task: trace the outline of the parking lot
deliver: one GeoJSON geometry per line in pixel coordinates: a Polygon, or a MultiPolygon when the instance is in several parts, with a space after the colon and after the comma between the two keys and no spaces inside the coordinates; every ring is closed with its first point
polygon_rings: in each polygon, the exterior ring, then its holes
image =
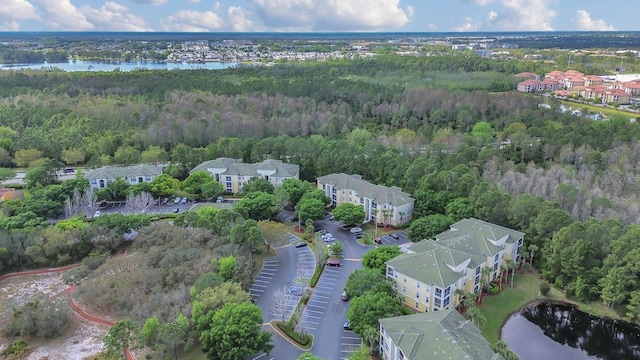
{"type": "Polygon", "coordinates": [[[397,245],[406,243],[411,241],[407,237],[406,231],[400,231],[398,232],[394,233],[398,235],[398,239],[394,239],[391,235],[392,234],[384,234],[380,232],[378,237],[382,240],[382,243],[377,245],[397,245]]]}
{"type": "Polygon", "coordinates": [[[311,298],[306,307],[303,319],[305,324],[304,325],[307,331],[315,331],[319,330],[322,319],[326,318],[326,315],[329,311],[329,306],[332,301],[333,296],[337,291],[342,292],[341,287],[337,290],[337,281],[340,277],[342,267],[325,267],[325,268],[318,282],[311,298]]]}
{"type": "Polygon", "coordinates": [[[343,328],[340,340],[340,358],[345,359],[349,357],[351,353],[357,350],[360,346],[362,342],[361,337],[356,333],[350,330],[344,330],[343,328]]]}
{"type": "Polygon", "coordinates": [[[253,284],[249,288],[250,296],[254,301],[258,301],[261,297],[266,289],[272,281],[280,266],[280,259],[277,257],[273,258],[265,259],[264,262],[263,267],[256,277],[253,284]]]}

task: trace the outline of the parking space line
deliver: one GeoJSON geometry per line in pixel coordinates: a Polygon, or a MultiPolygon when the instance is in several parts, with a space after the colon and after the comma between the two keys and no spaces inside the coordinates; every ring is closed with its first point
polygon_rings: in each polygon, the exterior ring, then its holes
{"type": "Polygon", "coordinates": [[[269,281],[256,279],[255,278],[254,283],[257,282],[259,282],[268,284],[271,282],[269,281]]]}
{"type": "Polygon", "coordinates": [[[268,286],[264,285],[258,284],[253,284],[253,286],[262,288],[266,288],[268,286]]]}

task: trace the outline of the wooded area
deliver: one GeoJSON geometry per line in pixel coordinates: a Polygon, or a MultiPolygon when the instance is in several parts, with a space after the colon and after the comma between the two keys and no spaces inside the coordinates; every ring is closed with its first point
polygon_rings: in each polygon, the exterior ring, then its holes
{"type": "MultiPolygon", "coordinates": [[[[401,187],[416,199],[414,217],[407,234],[415,241],[437,234],[457,220],[471,216],[525,232],[525,258],[541,270],[544,278],[582,300],[601,299],[633,319],[640,318],[640,292],[637,238],[640,203],[638,188],[639,124],[620,119],[594,121],[557,111],[558,101],[516,93],[514,73],[528,71],[543,73],[551,69],[543,62],[497,61],[465,56],[417,57],[381,56],[376,59],[276,65],[272,67],[244,67],[215,71],[136,71],[125,73],[0,72],[0,167],[30,166],[29,198],[4,202],[0,236],[0,270],[64,264],[114,250],[121,234],[98,221],[87,227],[83,220],[65,227],[49,228],[46,218],[61,215],[65,198],[87,185],[80,179],[58,185],[50,172],[67,164],[101,165],[169,162],[168,174],[148,187],[119,189],[118,196],[144,191],[158,197],[193,188],[187,172],[202,161],[224,156],[254,162],[272,158],[301,165],[302,180],[314,181],[316,177],[335,172],[357,174],[374,183],[401,187]],[[537,106],[546,100],[552,109],[537,106]]],[[[287,199],[263,192],[248,196],[236,211],[180,216],[174,226],[131,221],[124,228],[141,230],[134,248],[136,255],[98,260],[102,275],[90,275],[80,289],[104,310],[142,320],[154,315],[163,321],[174,321],[179,313],[189,313],[188,284],[218,283],[197,277],[210,271],[211,259],[233,255],[238,263],[234,281],[246,286],[252,265],[241,246],[260,241],[253,231],[255,221],[267,219],[284,206],[287,199]],[[103,274],[109,269],[131,269],[115,283],[103,274]],[[224,222],[238,225],[235,236],[230,228],[217,225],[224,222]],[[263,201],[268,211],[254,211],[256,202],[263,201]],[[213,229],[214,233],[201,231],[190,227],[213,229]]],[[[302,194],[289,194],[294,206],[302,194]]]]}

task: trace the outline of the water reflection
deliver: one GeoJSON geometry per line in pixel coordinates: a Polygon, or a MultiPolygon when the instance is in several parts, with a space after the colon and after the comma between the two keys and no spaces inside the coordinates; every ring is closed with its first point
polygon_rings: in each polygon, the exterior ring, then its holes
{"type": "Polygon", "coordinates": [[[566,304],[539,303],[525,308],[520,313],[509,318],[502,330],[502,339],[524,360],[531,360],[543,358],[568,360],[579,359],[594,359],[611,360],[640,359],[640,327],[624,322],[603,318],[598,318],[578,310],[574,307],[566,304]]]}

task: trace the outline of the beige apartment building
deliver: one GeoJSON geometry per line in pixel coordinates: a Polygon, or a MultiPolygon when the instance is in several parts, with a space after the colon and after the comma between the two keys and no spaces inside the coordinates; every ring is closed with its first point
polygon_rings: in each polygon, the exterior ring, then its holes
{"type": "Polygon", "coordinates": [[[226,193],[240,193],[244,184],[254,178],[260,178],[268,180],[275,187],[279,187],[284,180],[292,178],[299,179],[299,165],[286,163],[279,160],[270,159],[257,163],[245,163],[238,159],[226,158],[219,158],[212,160],[206,161],[200,164],[189,172],[192,173],[199,171],[207,171],[217,181],[222,184],[226,193]]]}
{"type": "Polygon", "coordinates": [[[365,221],[385,225],[397,226],[410,222],[415,201],[410,195],[404,192],[399,187],[390,187],[373,184],[365,180],[359,175],[350,175],[342,173],[334,173],[317,178],[318,189],[322,190],[331,200],[331,206],[338,206],[345,203],[364,206],[365,214],[365,221]]]}
{"type": "Polygon", "coordinates": [[[403,298],[405,306],[419,312],[428,312],[452,308],[458,305],[459,300],[455,290],[461,289],[465,292],[479,293],[483,268],[491,268],[490,279],[494,280],[499,276],[501,263],[512,260],[519,261],[520,249],[523,243],[524,233],[473,218],[468,218],[451,225],[450,229],[438,235],[433,239],[425,239],[408,248],[407,252],[387,261],[386,277],[392,280],[399,296],[403,298]]]}

